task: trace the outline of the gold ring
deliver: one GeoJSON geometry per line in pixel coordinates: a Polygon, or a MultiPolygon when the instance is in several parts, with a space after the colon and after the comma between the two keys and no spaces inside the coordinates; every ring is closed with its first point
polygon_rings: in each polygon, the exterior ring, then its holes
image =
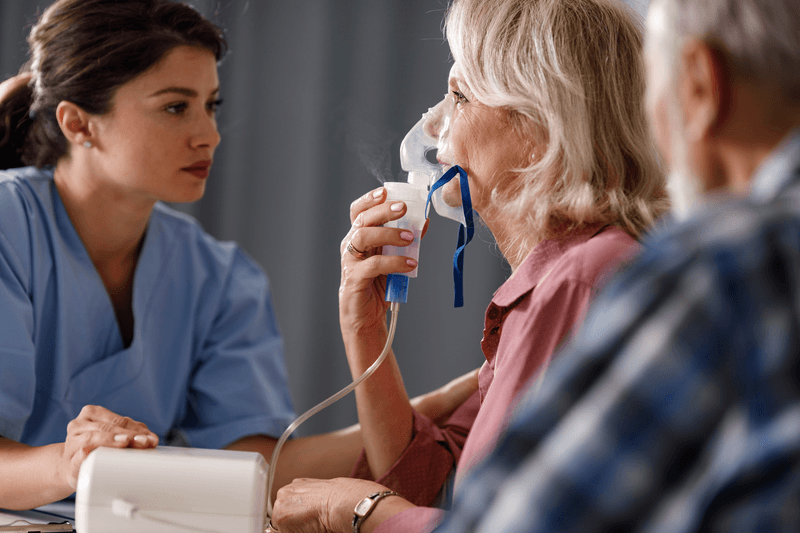
{"type": "Polygon", "coordinates": [[[360,260],[367,258],[368,256],[367,252],[363,252],[356,249],[352,244],[352,242],[349,242],[346,249],[351,254],[356,258],[360,260]]]}
{"type": "Polygon", "coordinates": [[[278,533],[278,529],[272,524],[271,519],[270,519],[265,533],[278,533]]]}

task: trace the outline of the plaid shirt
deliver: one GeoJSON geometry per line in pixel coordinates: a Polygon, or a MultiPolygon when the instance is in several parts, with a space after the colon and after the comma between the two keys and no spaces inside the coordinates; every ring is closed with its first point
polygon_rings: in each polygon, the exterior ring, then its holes
{"type": "Polygon", "coordinates": [[[549,531],[800,531],[800,135],[799,131],[776,151],[754,177],[751,195],[745,200],[717,199],[688,221],[667,227],[648,238],[643,252],[596,300],[573,344],[551,367],[540,389],[526,398],[492,455],[458,487],[453,509],[438,531],[549,531]]]}

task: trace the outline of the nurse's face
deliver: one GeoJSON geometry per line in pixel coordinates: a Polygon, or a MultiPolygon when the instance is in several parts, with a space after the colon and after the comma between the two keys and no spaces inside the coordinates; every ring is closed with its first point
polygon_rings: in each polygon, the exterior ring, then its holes
{"type": "MultiPolygon", "coordinates": [[[[528,143],[518,127],[513,125],[510,113],[507,109],[488,106],[477,100],[462,76],[457,62],[451,69],[449,80],[449,90],[444,100],[432,110],[425,124],[426,133],[437,140],[437,159],[447,166],[458,165],[467,171],[473,208],[485,218],[492,191],[497,188],[501,189],[509,185],[515,175],[512,170],[527,165],[530,151],[528,143]]],[[[457,206],[461,204],[459,180],[454,179],[443,187],[443,198],[448,205],[457,206]]]]}
{"type": "Polygon", "coordinates": [[[219,89],[216,60],[211,52],[197,47],[179,46],[169,51],[155,66],[117,89],[110,113],[96,117],[97,131],[95,146],[89,150],[94,173],[104,185],[124,196],[172,202],[188,202],[198,200],[203,193],[216,146],[220,141],[215,118],[219,89]]]}

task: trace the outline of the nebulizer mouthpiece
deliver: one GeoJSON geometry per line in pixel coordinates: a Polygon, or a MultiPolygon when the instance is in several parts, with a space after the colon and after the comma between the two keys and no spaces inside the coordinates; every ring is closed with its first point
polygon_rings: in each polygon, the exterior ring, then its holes
{"type": "MultiPolygon", "coordinates": [[[[414,242],[407,247],[384,246],[383,255],[403,255],[418,259],[421,231],[428,216],[428,204],[432,203],[438,215],[454,220],[460,224],[458,245],[454,259],[454,273],[455,307],[463,306],[463,250],[474,234],[471,203],[466,172],[457,165],[450,167],[433,161],[431,156],[447,132],[455,103],[450,95],[445,95],[445,99],[434,108],[428,110],[408,133],[401,143],[400,152],[401,167],[408,173],[408,182],[386,182],[387,201],[403,200],[407,206],[407,212],[404,217],[387,225],[411,230],[414,234],[414,242]],[[443,185],[456,176],[460,177],[461,205],[449,205],[443,198],[443,185]],[[439,140],[432,137],[426,130],[426,124],[430,120],[438,121],[439,140]]],[[[417,268],[407,274],[389,274],[387,278],[386,301],[406,303],[408,278],[417,276],[417,268]]]]}

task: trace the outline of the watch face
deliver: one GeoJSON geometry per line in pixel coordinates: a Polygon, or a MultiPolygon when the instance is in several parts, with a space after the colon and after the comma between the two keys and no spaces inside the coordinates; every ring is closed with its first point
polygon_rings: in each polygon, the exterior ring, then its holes
{"type": "Polygon", "coordinates": [[[369,498],[365,498],[357,504],[355,510],[355,514],[362,516],[371,508],[375,501],[369,498]]]}

